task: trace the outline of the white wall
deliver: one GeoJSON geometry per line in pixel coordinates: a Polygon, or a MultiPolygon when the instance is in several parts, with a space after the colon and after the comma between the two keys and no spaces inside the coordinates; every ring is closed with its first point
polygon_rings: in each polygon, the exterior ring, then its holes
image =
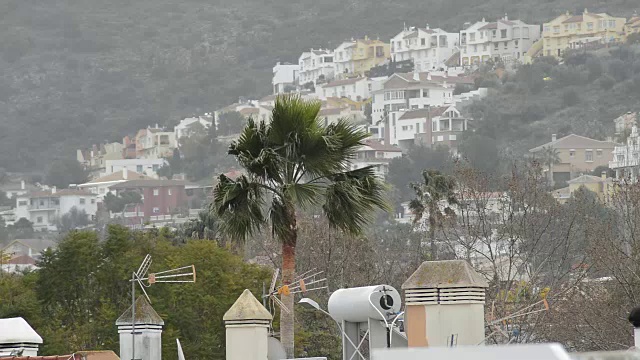
{"type": "Polygon", "coordinates": [[[95,216],[97,212],[97,195],[73,195],[71,196],[64,196],[60,197],[60,216],[62,216],[70,211],[74,206],[80,211],[84,210],[89,216],[91,218],[95,216]]]}
{"type": "Polygon", "coordinates": [[[125,168],[128,170],[147,175],[153,177],[158,178],[156,171],[165,164],[165,159],[121,159],[119,160],[109,160],[105,161],[105,172],[100,175],[100,177],[121,171],[125,168]],[[143,171],[139,171],[141,166],[143,171]]]}
{"type": "Polygon", "coordinates": [[[284,93],[284,89],[286,85],[296,84],[300,67],[298,64],[282,64],[278,63],[273,69],[273,74],[272,83],[274,90],[274,94],[284,93]]]}

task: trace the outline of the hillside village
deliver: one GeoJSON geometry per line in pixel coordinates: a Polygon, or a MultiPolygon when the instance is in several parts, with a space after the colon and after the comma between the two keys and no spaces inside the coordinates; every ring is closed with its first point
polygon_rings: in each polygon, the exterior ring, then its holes
{"type": "MultiPolygon", "coordinates": [[[[459,144],[466,134],[476,131],[477,125],[469,106],[485,97],[493,90],[482,85],[482,72],[509,72],[547,57],[560,59],[570,52],[610,48],[637,41],[640,33],[640,17],[635,15],[629,19],[611,16],[605,13],[590,13],[586,8],[582,14],[563,14],[543,24],[528,24],[507,15],[465,24],[463,31],[453,33],[436,27],[406,27],[388,42],[368,37],[346,41],[334,49],[311,49],[302,53],[297,64],[277,63],[273,68],[272,93],[260,99],[246,99],[209,113],[180,120],[173,128],[155,125],[124,136],[122,142],[96,144],[90,148],[77,150],[76,160],[89,174],[87,182],[69,185],[67,189],[30,183],[18,175],[12,176],[0,187],[16,204],[4,207],[0,215],[7,227],[24,219],[31,223],[35,231],[59,231],[61,218],[72,211],[82,214],[81,226],[88,226],[102,218],[101,222],[118,221],[132,228],[181,224],[196,216],[207,202],[201,200],[213,187],[216,173],[239,174],[234,163],[223,162],[225,147],[237,137],[246,119],[269,121],[277,96],[291,95],[322,102],[319,119],[325,126],[344,118],[371,134],[352,161],[352,170],[372,166],[382,179],[389,173],[389,164],[416,146],[431,148],[446,147],[454,158],[460,157],[459,144]],[[222,153],[208,173],[192,175],[175,165],[194,144],[192,138],[218,144],[216,151],[222,153]],[[126,199],[133,193],[138,194],[127,203],[126,199]]],[[[550,141],[531,149],[521,149],[543,163],[552,185],[563,184],[552,192],[559,201],[566,201],[579,186],[585,186],[604,198],[614,179],[637,179],[638,144],[637,113],[630,112],[610,121],[617,137],[602,141],[572,134],[560,137],[550,133],[550,141]]],[[[405,222],[412,216],[406,208],[398,215],[405,222]]]]}
{"type": "MultiPolygon", "coordinates": [[[[300,232],[297,270],[304,274],[326,272],[320,299],[328,298],[328,290],[387,282],[422,302],[423,283],[414,279],[423,267],[452,265],[472,279],[458,286],[440,279],[434,288],[465,288],[460,297],[477,305],[473,343],[506,344],[555,341],[577,351],[622,349],[633,339],[625,320],[628,305],[635,302],[637,251],[634,235],[640,173],[640,107],[582,103],[587,111],[597,111],[596,105],[616,110],[616,115],[601,120],[608,131],[578,132],[583,123],[545,125],[541,103],[507,119],[492,115],[492,105],[525,86],[538,87],[536,91],[562,91],[553,106],[578,107],[588,96],[575,90],[586,83],[605,94],[634,93],[620,83],[640,92],[640,58],[635,52],[640,41],[640,16],[618,17],[586,10],[578,13],[567,12],[540,24],[529,24],[506,13],[464,24],[458,33],[439,28],[405,26],[389,40],[366,36],[347,40],[332,49],[312,47],[299,55],[297,63],[274,63],[270,93],[258,98],[243,97],[221,108],[120,134],[122,141],[97,143],[53,164],[46,176],[0,172],[0,274],[13,274],[4,297],[27,289],[31,293],[0,309],[12,317],[0,323],[23,327],[30,338],[19,342],[3,341],[13,334],[0,331],[0,358],[47,360],[37,352],[72,354],[59,358],[118,359],[112,351],[87,352],[87,346],[129,354],[130,320],[137,305],[148,319],[141,337],[154,339],[150,351],[159,354],[183,352],[173,341],[180,336],[196,358],[223,358],[223,322],[246,326],[253,319],[264,332],[273,330],[274,303],[266,289],[272,268],[279,268],[276,230],[255,232],[251,241],[239,244],[222,235],[219,215],[215,214],[213,190],[218,184],[243,178],[248,172],[227,151],[250,121],[270,123],[277,101],[294,97],[320,105],[317,120],[323,128],[345,121],[366,134],[350,159],[346,171],[369,169],[384,184],[389,208],[380,207],[362,233],[346,234],[312,208],[296,212],[300,232]],[[158,314],[142,296],[115,321],[122,305],[129,306],[128,288],[121,278],[143,253],[152,253],[163,267],[190,261],[202,267],[203,287],[151,292],[158,314]],[[262,317],[236,320],[223,312],[237,313],[233,293],[252,287],[240,297],[262,317]],[[530,115],[536,145],[507,137],[525,128],[513,124],[530,115]],[[631,68],[614,75],[616,67],[588,61],[616,53],[614,61],[631,68]],[[76,307],[87,316],[78,320],[68,308],[76,307]],[[591,316],[609,320],[592,327],[591,316]],[[32,319],[13,318],[14,313],[33,315],[32,319]]],[[[340,358],[338,340],[325,329],[331,327],[305,312],[296,322],[296,355],[340,358]]],[[[453,347],[454,336],[444,331],[436,342],[453,347]]],[[[408,342],[404,319],[399,340],[408,342]]],[[[636,344],[640,344],[640,327],[636,327],[636,344]]],[[[240,341],[236,349],[250,348],[240,341]]]]}

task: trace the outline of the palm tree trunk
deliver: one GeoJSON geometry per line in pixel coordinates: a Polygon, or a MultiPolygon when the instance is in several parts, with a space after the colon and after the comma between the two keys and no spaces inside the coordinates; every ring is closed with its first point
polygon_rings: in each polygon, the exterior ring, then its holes
{"type": "MultiPolygon", "coordinates": [[[[290,226],[290,230],[287,235],[288,239],[283,239],[282,252],[282,262],[283,284],[295,286],[293,283],[295,276],[295,251],[297,239],[297,229],[295,209],[292,203],[286,202],[287,214],[290,226]]],[[[290,312],[281,311],[280,316],[280,340],[285,349],[288,358],[294,358],[294,294],[286,295],[282,293],[281,298],[282,303],[290,312]]]]}

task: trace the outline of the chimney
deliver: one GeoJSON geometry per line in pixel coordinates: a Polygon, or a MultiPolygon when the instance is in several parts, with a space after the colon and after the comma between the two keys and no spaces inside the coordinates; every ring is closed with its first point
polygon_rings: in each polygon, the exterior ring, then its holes
{"type": "Polygon", "coordinates": [[[427,80],[431,81],[432,80],[431,73],[427,73],[427,80]]]}
{"type": "Polygon", "coordinates": [[[43,342],[42,338],[36,332],[22,317],[17,317],[11,318],[0,319],[0,329],[10,329],[12,330],[4,334],[0,334],[0,354],[4,354],[8,355],[14,352],[21,352],[21,356],[26,357],[33,356],[37,356],[39,347],[43,342]]]}
{"type": "Polygon", "coordinates": [[[21,180],[21,190],[25,190],[26,189],[26,185],[25,180],[21,180]]]}
{"type": "Polygon", "coordinates": [[[126,180],[128,179],[128,170],[126,166],[124,168],[123,166],[122,175],[123,179],[126,180]]]}
{"type": "Polygon", "coordinates": [[[420,75],[418,71],[416,70],[414,70],[413,75],[413,80],[416,81],[420,81],[420,75]]]}
{"type": "Polygon", "coordinates": [[[267,310],[255,297],[247,288],[224,315],[223,319],[226,329],[226,360],[266,360],[268,353],[268,329],[273,316],[267,310]]]}
{"type": "Polygon", "coordinates": [[[409,347],[424,347],[428,346],[441,347],[451,346],[452,334],[456,334],[455,344],[459,346],[476,346],[484,343],[485,335],[485,318],[484,314],[485,292],[488,285],[484,278],[471,267],[465,260],[451,260],[449,261],[429,261],[422,263],[419,267],[402,286],[405,293],[405,331],[407,335],[409,347]]]}
{"type": "Polygon", "coordinates": [[[56,194],[57,192],[57,187],[55,186],[54,185],[51,189],[51,194],[56,194]]]}
{"type": "Polygon", "coordinates": [[[135,354],[135,359],[150,360],[161,360],[162,350],[161,336],[164,323],[162,319],[152,307],[149,303],[145,296],[139,296],[135,303],[135,337],[132,333],[133,316],[131,306],[116,320],[116,325],[118,329],[120,345],[120,358],[124,360],[132,359],[135,354]],[[132,345],[135,338],[135,350],[132,345]]]}
{"type": "Polygon", "coordinates": [[[557,140],[557,134],[552,134],[552,142],[558,141],[557,140]]]}
{"type": "Polygon", "coordinates": [[[507,21],[508,21],[508,15],[509,14],[505,13],[504,20],[507,21]]]}

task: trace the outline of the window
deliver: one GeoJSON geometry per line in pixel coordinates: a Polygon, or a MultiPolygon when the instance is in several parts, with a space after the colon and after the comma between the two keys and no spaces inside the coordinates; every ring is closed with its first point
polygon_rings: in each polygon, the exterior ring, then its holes
{"type": "Polygon", "coordinates": [[[425,98],[429,97],[429,91],[428,89],[424,89],[422,90],[423,94],[424,99],[425,98]]]}
{"type": "Polygon", "coordinates": [[[544,32],[550,32],[551,30],[550,26],[546,25],[544,27],[544,32]]]}
{"type": "Polygon", "coordinates": [[[85,198],[80,198],[80,204],[83,205],[87,202],[86,201],[85,198]]]}
{"type": "Polygon", "coordinates": [[[585,153],[585,162],[593,162],[593,150],[586,150],[585,153]]]}
{"type": "Polygon", "coordinates": [[[141,165],[137,165],[136,168],[136,172],[141,173],[143,172],[143,166],[141,165]]]}
{"type": "Polygon", "coordinates": [[[573,149],[572,148],[569,152],[569,156],[572,158],[576,157],[575,156],[575,150],[573,149]]]}
{"type": "Polygon", "coordinates": [[[483,44],[483,51],[487,51],[487,45],[485,44],[483,44]]]}
{"type": "Polygon", "coordinates": [[[44,200],[41,199],[39,203],[40,203],[40,206],[44,206],[45,203],[44,200]]]}
{"type": "Polygon", "coordinates": [[[433,132],[437,131],[437,121],[433,121],[432,124],[432,131],[435,131],[433,132]]]}
{"type": "Polygon", "coordinates": [[[598,157],[602,157],[603,153],[603,150],[601,149],[597,149],[596,152],[596,156],[598,157]]]}
{"type": "Polygon", "coordinates": [[[167,190],[167,194],[169,195],[172,195],[172,192],[170,188],[167,190]]]}
{"type": "Polygon", "coordinates": [[[471,33],[469,34],[470,38],[470,41],[475,41],[475,33],[471,33]]]}
{"type": "Polygon", "coordinates": [[[18,206],[27,206],[28,202],[26,201],[19,201],[18,204],[18,206]]]}
{"type": "Polygon", "coordinates": [[[36,222],[40,224],[41,223],[43,223],[43,217],[39,216],[41,217],[37,217],[36,222]]]}
{"type": "Polygon", "coordinates": [[[421,41],[421,45],[424,46],[426,45],[426,38],[422,38],[421,41]]]}
{"type": "Polygon", "coordinates": [[[593,22],[589,22],[588,24],[587,22],[587,30],[592,30],[594,29],[594,25],[593,22]]]}
{"type": "Polygon", "coordinates": [[[96,200],[95,199],[91,199],[91,204],[95,204],[96,200]]]}
{"type": "Polygon", "coordinates": [[[457,135],[449,135],[449,139],[450,141],[454,141],[457,140],[457,135]]]}
{"type": "Polygon", "coordinates": [[[153,196],[158,196],[159,194],[159,189],[153,189],[153,196]]]}
{"type": "Polygon", "coordinates": [[[484,37],[484,33],[482,30],[480,33],[480,39],[483,39],[484,37]]]}
{"type": "Polygon", "coordinates": [[[437,141],[439,142],[444,141],[444,137],[442,136],[437,136],[437,141]]]}
{"type": "Polygon", "coordinates": [[[506,38],[507,36],[507,31],[506,29],[502,29],[501,32],[501,36],[502,38],[506,38]]]}
{"type": "Polygon", "coordinates": [[[393,100],[404,99],[405,97],[404,91],[387,91],[389,92],[385,92],[385,100],[393,100]]]}
{"type": "Polygon", "coordinates": [[[420,123],[416,123],[416,133],[419,133],[420,131],[420,123]]]}
{"type": "Polygon", "coordinates": [[[152,211],[154,212],[152,213],[156,213],[156,214],[160,212],[160,209],[158,207],[154,207],[152,211]]]}
{"type": "Polygon", "coordinates": [[[609,28],[615,28],[616,26],[616,21],[614,20],[609,20],[609,25],[608,23],[609,28]]]}
{"type": "Polygon", "coordinates": [[[515,40],[514,43],[516,47],[519,45],[519,41],[517,40],[515,40]]]}
{"type": "Polygon", "coordinates": [[[496,42],[494,45],[494,50],[499,50],[499,43],[496,42]]]}
{"type": "Polygon", "coordinates": [[[553,33],[558,34],[556,33],[560,33],[560,26],[554,26],[553,29],[553,33]]]}

